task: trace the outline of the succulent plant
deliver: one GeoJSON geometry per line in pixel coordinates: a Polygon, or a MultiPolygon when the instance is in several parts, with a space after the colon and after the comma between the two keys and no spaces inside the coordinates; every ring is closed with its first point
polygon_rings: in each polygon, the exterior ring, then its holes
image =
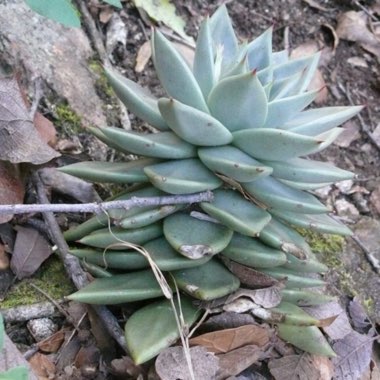
{"type": "MultiPolygon", "coordinates": [[[[79,243],[70,253],[104,269],[97,273],[107,278],[99,278],[68,298],[88,303],[111,304],[138,301],[163,297],[163,292],[150,268],[149,260],[133,249],[135,245],[143,247],[171,284],[175,283],[181,294],[182,312],[186,323],[193,324],[200,313],[190,299],[210,300],[227,295],[237,290],[241,284],[238,277],[227,269],[224,262],[236,263],[249,267],[274,279],[285,280],[281,303],[273,310],[283,316],[278,326],[278,335],[304,350],[324,355],[335,355],[317,327],[318,321],[306,314],[299,306],[318,304],[331,300],[328,296],[309,289],[325,285],[318,275],[328,269],[319,262],[305,240],[295,229],[299,227],[325,233],[348,235],[351,230],[328,215],[331,210],[320,202],[310,191],[338,181],[352,178],[353,174],[324,162],[301,158],[321,151],[332,143],[342,130],[339,125],[360,111],[361,106],[308,108],[319,92],[307,89],[317,67],[319,53],[306,58],[290,59],[287,51],[272,52],[272,28],[251,42],[238,42],[224,5],[202,23],[197,41],[193,66],[189,66],[172,44],[157,30],[153,32],[152,42],[153,60],[160,81],[168,97],[157,99],[147,90],[111,69],[106,69],[107,77],[115,92],[131,112],[158,131],[149,134],[110,127],[93,130],[93,134],[113,148],[142,158],[119,163],[83,162],[61,168],[65,172],[91,181],[133,184],[117,199],[175,194],[187,194],[209,190],[213,191],[215,201],[194,206],[154,206],[124,210],[113,210],[107,215],[99,215],[66,232],[66,240],[79,243]],[[193,217],[193,209],[204,214],[205,218],[193,217]]],[[[126,323],[126,340],[133,359],[138,363],[151,359],[179,336],[169,302],[164,299],[139,309],[126,323]],[[147,334],[146,325],[151,325],[152,333],[147,334]]]]}

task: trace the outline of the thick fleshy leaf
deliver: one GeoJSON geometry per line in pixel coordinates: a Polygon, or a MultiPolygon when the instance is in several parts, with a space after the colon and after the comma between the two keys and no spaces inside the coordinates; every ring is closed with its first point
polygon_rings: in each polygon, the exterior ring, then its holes
{"type": "Polygon", "coordinates": [[[263,33],[258,37],[248,44],[247,49],[247,53],[250,70],[256,70],[258,71],[264,69],[272,64],[272,37],[273,27],[271,27],[263,33]]]}
{"type": "Polygon", "coordinates": [[[81,260],[81,264],[84,270],[90,274],[95,278],[108,278],[113,276],[115,274],[100,266],[89,262],[85,260],[81,260]]]}
{"type": "Polygon", "coordinates": [[[196,148],[192,145],[181,139],[177,135],[172,132],[163,132],[151,134],[127,131],[120,128],[107,127],[102,130],[105,135],[114,141],[114,143],[122,147],[126,151],[139,155],[151,157],[170,159],[181,159],[196,157],[196,148]]]}
{"type": "Polygon", "coordinates": [[[287,258],[284,252],[269,247],[263,244],[257,239],[246,236],[236,233],[234,233],[231,241],[227,247],[222,251],[222,255],[227,257],[232,260],[239,263],[250,267],[263,268],[269,268],[282,265],[286,263],[287,258]]]}
{"type": "Polygon", "coordinates": [[[263,242],[271,247],[282,250],[282,251],[294,254],[298,256],[303,256],[310,257],[312,251],[307,243],[303,237],[297,232],[293,228],[289,227],[278,221],[274,218],[268,223],[268,224],[261,232],[259,237],[263,242]]]}
{"type": "Polygon", "coordinates": [[[232,146],[224,146],[220,147],[202,148],[198,149],[198,155],[202,162],[211,170],[233,179],[239,182],[250,182],[261,177],[270,175],[272,171],[271,167],[263,165],[239,149],[232,146]]]}
{"type": "Polygon", "coordinates": [[[325,282],[317,278],[312,278],[294,271],[281,267],[274,268],[269,269],[265,268],[259,270],[262,272],[276,279],[281,280],[286,280],[286,288],[292,289],[295,288],[300,288],[317,287],[324,286],[325,282]]]}
{"type": "Polygon", "coordinates": [[[222,46],[223,48],[223,65],[227,66],[233,63],[234,58],[238,51],[238,42],[235,34],[225,5],[220,6],[210,19],[210,28],[213,41],[215,47],[222,46]]]}
{"type": "Polygon", "coordinates": [[[298,95],[288,97],[272,101],[268,103],[268,116],[265,121],[264,128],[281,128],[284,124],[290,120],[298,113],[311,103],[315,99],[318,94],[319,90],[302,93],[298,95]]]}
{"type": "Polygon", "coordinates": [[[271,90],[269,99],[272,101],[276,99],[280,99],[286,97],[292,96],[297,94],[298,85],[301,79],[303,78],[304,72],[300,72],[295,74],[290,77],[278,80],[273,82],[273,85],[271,90]]]}
{"type": "Polygon", "coordinates": [[[273,308],[269,309],[270,312],[282,315],[281,322],[287,324],[299,326],[316,326],[320,324],[320,321],[308,314],[302,309],[296,305],[285,301],[282,301],[280,304],[273,308]]]}
{"type": "Polygon", "coordinates": [[[293,303],[299,306],[313,306],[323,304],[335,300],[336,298],[332,296],[326,294],[313,292],[311,291],[295,289],[283,289],[279,291],[281,292],[282,300],[288,302],[293,303]]]}
{"type": "Polygon", "coordinates": [[[354,173],[337,168],[329,163],[310,160],[299,158],[295,158],[288,160],[270,161],[266,161],[263,163],[273,168],[273,176],[278,178],[296,182],[307,183],[313,183],[334,182],[354,178],[354,173]]]}
{"type": "Polygon", "coordinates": [[[183,213],[176,213],[166,218],[164,222],[164,235],[172,247],[181,254],[192,259],[198,259],[207,256],[212,256],[222,251],[229,243],[232,237],[233,232],[223,225],[194,218],[187,214],[183,213]]]}
{"type": "Polygon", "coordinates": [[[279,181],[292,188],[299,190],[308,190],[306,191],[320,189],[324,187],[328,186],[332,184],[332,182],[318,183],[311,183],[297,182],[281,179],[279,179],[279,181]]]}
{"type": "MultiPolygon", "coordinates": [[[[108,220],[110,217],[110,225],[113,225],[124,218],[130,217],[154,208],[157,206],[147,206],[145,207],[133,207],[127,210],[125,209],[112,209],[107,211],[107,213],[101,213],[89,219],[83,223],[68,230],[64,234],[65,239],[68,241],[74,241],[78,240],[94,231],[108,226],[108,220]]],[[[109,200],[126,200],[135,197],[150,197],[159,196],[163,194],[160,190],[150,186],[135,190],[133,185],[129,190],[109,200]]]]}
{"type": "Polygon", "coordinates": [[[167,216],[172,214],[184,208],[184,205],[166,205],[138,213],[132,216],[128,216],[116,224],[125,229],[132,229],[147,226],[164,218],[167,216]]]}
{"type": "Polygon", "coordinates": [[[180,137],[191,144],[203,146],[214,146],[227,144],[232,141],[232,135],[219,121],[210,115],[172,99],[162,98],[158,102],[160,111],[171,129],[180,137]]]}
{"type": "Polygon", "coordinates": [[[189,106],[195,108],[204,112],[208,112],[208,108],[205,101],[201,90],[190,68],[180,54],[170,42],[156,29],[154,32],[153,45],[153,50],[154,64],[161,83],[168,95],[189,106]]]}
{"type": "MultiPolygon", "coordinates": [[[[136,364],[141,364],[151,359],[157,355],[164,349],[174,343],[179,338],[180,334],[177,327],[174,311],[169,300],[163,300],[146,306],[134,313],[128,320],[125,326],[125,334],[128,350],[136,364]]],[[[192,305],[192,301],[185,296],[181,296],[181,307],[179,308],[177,300],[175,302],[177,315],[181,314],[185,325],[189,328],[196,320],[200,314],[200,310],[192,305]]]]}
{"type": "Polygon", "coordinates": [[[243,74],[230,77],[221,80],[212,90],[208,98],[208,104],[212,115],[226,126],[230,131],[234,131],[242,129],[259,128],[263,126],[267,116],[268,105],[266,93],[255,72],[249,72],[243,74]]]}
{"type": "Polygon", "coordinates": [[[106,250],[99,250],[92,248],[83,248],[79,249],[71,249],[69,252],[73,255],[84,260],[84,261],[89,263],[98,265],[104,268],[119,269],[132,270],[141,269],[149,267],[149,263],[144,257],[143,255],[136,251],[130,250],[129,252],[126,247],[124,251],[106,250]]]}
{"type": "Polygon", "coordinates": [[[332,357],[336,356],[335,352],[332,349],[324,336],[318,327],[314,326],[298,326],[283,324],[277,324],[278,334],[280,338],[302,350],[316,355],[328,356],[332,357]]]}
{"type": "Polygon", "coordinates": [[[223,182],[210,171],[197,159],[187,159],[185,160],[170,161],[145,167],[144,171],[153,185],[166,192],[172,194],[188,194],[208,190],[212,190],[219,187],[223,182]]]}
{"type": "Polygon", "coordinates": [[[163,295],[163,293],[151,269],[142,271],[125,274],[117,275],[107,278],[103,278],[97,279],[75,293],[71,294],[67,298],[74,301],[92,304],[116,304],[137,301],[159,297],[163,295]]]}
{"type": "Polygon", "coordinates": [[[101,141],[103,142],[111,148],[113,148],[120,152],[127,154],[131,154],[130,153],[128,150],[124,150],[122,147],[115,143],[103,133],[103,128],[93,127],[87,127],[90,132],[94,135],[101,141]]]}
{"type": "Polygon", "coordinates": [[[214,51],[209,22],[207,17],[202,23],[200,28],[196,45],[193,68],[193,72],[196,79],[202,91],[204,97],[206,100],[211,90],[214,85],[215,78],[214,59],[214,51]]]}
{"type": "Polygon", "coordinates": [[[325,149],[335,141],[336,139],[344,130],[343,128],[339,128],[337,127],[316,136],[314,137],[317,139],[321,141],[321,143],[310,153],[317,153],[325,149]]]}
{"type": "Polygon", "coordinates": [[[263,160],[271,160],[276,161],[287,160],[313,152],[324,142],[317,138],[305,136],[291,132],[279,129],[265,128],[260,129],[253,129],[238,131],[233,133],[233,144],[237,147],[255,158],[263,160]]]}
{"type": "Polygon", "coordinates": [[[271,218],[269,213],[258,207],[243,197],[239,192],[231,190],[216,190],[214,193],[214,199],[212,203],[204,202],[200,204],[201,208],[207,213],[231,229],[244,235],[257,236],[262,229],[268,224],[271,218]]]}
{"type": "Polygon", "coordinates": [[[111,182],[112,183],[126,183],[147,182],[149,181],[143,169],[147,166],[159,162],[155,159],[148,159],[143,158],[138,160],[126,162],[102,162],[86,161],[65,166],[57,169],[63,172],[89,181],[105,183],[111,182]]]}
{"type": "Polygon", "coordinates": [[[225,73],[224,72],[223,78],[239,75],[246,73],[249,71],[248,66],[248,59],[246,55],[245,55],[233,66],[225,73]]]}
{"type": "Polygon", "coordinates": [[[276,52],[273,52],[272,55],[272,61],[273,65],[277,66],[281,64],[283,64],[289,61],[289,52],[287,49],[276,52]]]}
{"type": "Polygon", "coordinates": [[[313,253],[309,254],[306,259],[300,259],[291,254],[287,253],[287,262],[283,266],[284,268],[301,273],[322,273],[327,271],[328,267],[324,264],[318,261],[313,253]]]}
{"type": "Polygon", "coordinates": [[[363,109],[363,106],[350,106],[348,107],[327,107],[308,110],[300,113],[294,118],[286,124],[282,128],[298,133],[311,136],[314,136],[329,130],[338,126],[357,114],[363,109]]]}
{"type": "Polygon", "coordinates": [[[210,300],[222,297],[231,293],[238,289],[240,285],[239,279],[226,269],[227,268],[217,260],[213,259],[199,267],[195,268],[180,270],[172,272],[172,275],[179,289],[189,294],[195,298],[203,300],[210,300]]]}
{"type": "Polygon", "coordinates": [[[128,230],[120,228],[112,228],[110,229],[106,228],[97,230],[79,240],[80,243],[98,248],[107,248],[111,245],[118,245],[109,248],[120,250],[128,249],[127,243],[141,245],[162,235],[162,228],[161,224],[153,224],[148,226],[132,230],[128,230]]]}
{"type": "Polygon", "coordinates": [[[302,214],[290,212],[289,211],[277,210],[272,209],[270,213],[274,215],[278,218],[292,225],[317,231],[322,233],[326,233],[342,235],[351,235],[352,233],[350,229],[343,224],[329,216],[325,214],[302,214]]]}
{"type": "Polygon", "coordinates": [[[155,239],[147,243],[143,246],[149,253],[151,257],[160,269],[164,271],[169,271],[197,267],[204,264],[211,259],[211,256],[206,256],[199,259],[190,259],[176,252],[163,236],[162,238],[155,239]]]}
{"type": "Polygon", "coordinates": [[[267,207],[281,210],[304,213],[308,213],[312,214],[317,213],[324,213],[328,211],[328,208],[321,203],[311,194],[291,188],[271,177],[264,177],[249,183],[243,183],[242,185],[244,189],[256,199],[266,205],[267,207]]]}
{"type": "Polygon", "coordinates": [[[154,127],[160,130],[167,130],[168,128],[158,109],[157,100],[147,89],[143,88],[136,83],[124,77],[114,70],[109,68],[105,68],[105,74],[109,82],[119,99],[125,104],[128,109],[138,117],[142,119],[154,127]]]}
{"type": "Polygon", "coordinates": [[[273,75],[275,81],[294,75],[298,72],[302,72],[315,62],[315,56],[319,57],[319,52],[314,55],[288,60],[275,66],[273,69],[273,75]]]}

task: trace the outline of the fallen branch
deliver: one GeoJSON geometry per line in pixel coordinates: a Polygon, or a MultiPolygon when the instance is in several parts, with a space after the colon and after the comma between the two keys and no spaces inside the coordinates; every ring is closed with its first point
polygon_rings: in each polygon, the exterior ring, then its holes
{"type": "Polygon", "coordinates": [[[99,213],[112,209],[129,209],[135,207],[158,206],[162,205],[185,204],[204,202],[211,202],[213,199],[213,195],[211,191],[208,191],[199,193],[186,195],[173,195],[158,197],[133,197],[128,200],[120,200],[96,203],[70,204],[24,204],[0,205],[0,214],[19,214],[43,212],[41,213],[52,212],[99,213]]]}
{"type": "MultiPolygon", "coordinates": [[[[64,238],[53,213],[49,211],[44,211],[43,215],[45,222],[48,226],[52,241],[57,245],[59,250],[58,252],[63,262],[66,271],[72,280],[75,286],[79,289],[88,284],[88,280],[86,274],[81,267],[78,259],[72,255],[68,254],[69,248],[64,238]]],[[[123,330],[122,330],[113,314],[104,306],[92,306],[95,311],[103,323],[109,333],[117,342],[122,349],[126,352],[128,352],[126,346],[123,330]]],[[[33,175],[33,181],[36,188],[39,201],[44,204],[48,205],[49,201],[46,195],[44,187],[37,173],[33,175]]]]}

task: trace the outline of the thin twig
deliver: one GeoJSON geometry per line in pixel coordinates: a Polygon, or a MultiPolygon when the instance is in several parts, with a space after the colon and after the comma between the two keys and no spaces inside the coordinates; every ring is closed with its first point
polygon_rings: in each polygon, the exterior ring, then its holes
{"type": "Polygon", "coordinates": [[[30,118],[33,120],[38,107],[40,102],[43,95],[42,87],[42,83],[41,78],[38,77],[34,82],[34,88],[33,101],[29,111],[30,118]]]}
{"type": "MultiPolygon", "coordinates": [[[[72,280],[75,286],[79,289],[87,285],[88,281],[86,274],[81,267],[78,259],[72,255],[68,254],[69,248],[64,238],[53,213],[44,211],[43,215],[45,221],[49,228],[51,239],[59,248],[59,254],[64,264],[66,271],[72,280]]],[[[107,330],[110,334],[117,342],[123,350],[127,351],[123,330],[120,327],[116,319],[110,311],[105,306],[94,306],[93,308],[98,315],[107,330]]],[[[41,203],[48,204],[49,202],[46,195],[44,187],[37,173],[33,174],[33,181],[36,187],[38,199],[41,203]]]]}
{"type": "Polygon", "coordinates": [[[81,0],[76,0],[77,5],[83,17],[83,20],[88,33],[96,51],[98,54],[101,61],[105,64],[109,62],[109,61],[103,42],[102,38],[93,18],[90,13],[88,9],[86,3],[88,2],[81,0]]]}
{"type": "Polygon", "coordinates": [[[377,274],[380,274],[380,260],[375,257],[373,252],[370,251],[361,241],[357,236],[353,235],[351,237],[354,242],[360,247],[364,254],[365,254],[366,258],[374,270],[377,274]]]}
{"type": "Polygon", "coordinates": [[[96,203],[70,204],[33,204],[25,205],[21,204],[7,205],[0,205],[0,214],[17,214],[43,212],[69,212],[100,213],[112,209],[129,209],[135,207],[157,206],[179,204],[187,204],[203,202],[211,202],[213,199],[213,195],[211,191],[206,191],[206,192],[184,195],[177,195],[157,197],[133,197],[128,200],[121,200],[96,203]]]}

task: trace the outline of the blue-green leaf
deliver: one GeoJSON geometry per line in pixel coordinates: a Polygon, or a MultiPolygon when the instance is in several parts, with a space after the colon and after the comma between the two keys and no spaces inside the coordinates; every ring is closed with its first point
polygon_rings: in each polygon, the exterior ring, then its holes
{"type": "Polygon", "coordinates": [[[310,160],[299,158],[294,158],[294,159],[279,161],[262,161],[267,165],[273,168],[273,175],[274,177],[291,181],[305,183],[313,183],[334,182],[353,178],[354,174],[351,172],[337,168],[329,163],[310,160]]]}
{"type": "MultiPolygon", "coordinates": [[[[313,55],[296,59],[291,59],[281,63],[273,68],[273,76],[275,81],[291,76],[297,73],[305,70],[316,61],[315,55],[319,58],[319,53],[315,53],[317,54],[313,55]]],[[[283,57],[285,57],[285,52],[283,57]]]]}
{"type": "Polygon", "coordinates": [[[211,170],[233,179],[239,182],[250,182],[258,178],[270,175],[272,171],[271,167],[264,165],[260,162],[255,160],[244,152],[232,146],[223,146],[219,147],[202,148],[198,149],[198,155],[202,162],[211,170]]]}
{"type": "Polygon", "coordinates": [[[66,26],[71,27],[80,27],[80,19],[78,15],[78,12],[70,0],[55,0],[53,1],[49,0],[25,0],[26,4],[33,10],[37,13],[43,16],[53,20],[61,23],[66,26]]]}
{"type": "Polygon", "coordinates": [[[272,63],[272,36],[273,28],[271,27],[263,33],[258,37],[248,44],[247,49],[248,60],[250,69],[259,71],[271,65],[272,63]]]}
{"type": "Polygon", "coordinates": [[[149,91],[136,83],[124,77],[114,70],[110,68],[105,68],[105,73],[108,80],[118,97],[126,106],[128,109],[138,117],[147,122],[154,127],[160,130],[167,130],[168,128],[158,109],[157,100],[149,91]]]}
{"type": "Polygon", "coordinates": [[[123,162],[102,162],[86,161],[65,166],[58,169],[63,172],[83,179],[95,182],[131,183],[140,182],[148,182],[148,179],[144,172],[144,168],[148,165],[154,164],[158,161],[154,159],[140,159],[135,161],[123,162]]]}
{"type": "Polygon", "coordinates": [[[301,260],[293,255],[291,254],[287,254],[287,263],[283,265],[283,267],[295,272],[300,273],[323,273],[327,271],[328,267],[324,264],[320,262],[316,259],[314,254],[312,252],[307,259],[301,260]]]}
{"type": "Polygon", "coordinates": [[[249,72],[243,74],[225,78],[218,83],[213,89],[209,95],[208,102],[212,115],[224,124],[230,131],[234,131],[242,129],[255,128],[259,128],[263,126],[267,116],[268,106],[266,93],[255,72],[249,72]]]}
{"type": "Polygon", "coordinates": [[[121,8],[122,8],[122,5],[120,0],[102,0],[105,2],[116,7],[121,8]]]}
{"type": "Polygon", "coordinates": [[[270,160],[277,161],[288,160],[292,158],[308,154],[315,151],[322,143],[324,141],[316,137],[311,137],[279,129],[265,128],[258,129],[251,129],[239,131],[233,133],[233,145],[234,145],[256,159],[263,160],[270,160]]]}
{"type": "Polygon", "coordinates": [[[213,259],[199,267],[180,270],[172,272],[172,275],[179,289],[198,299],[205,300],[211,300],[225,296],[233,292],[239,288],[240,280],[224,267],[218,260],[213,259]]]}
{"type": "Polygon", "coordinates": [[[222,251],[222,255],[227,257],[231,260],[250,267],[257,268],[269,268],[279,266],[285,264],[287,259],[285,253],[277,249],[271,248],[263,244],[257,239],[236,233],[235,232],[228,246],[222,251]]]}
{"type": "MultiPolygon", "coordinates": [[[[180,335],[177,326],[174,311],[169,300],[162,300],[144,307],[135,312],[128,320],[125,326],[125,336],[128,349],[135,363],[140,364],[145,362],[151,359],[157,355],[164,349],[177,341],[180,335]]],[[[188,328],[196,321],[200,314],[200,309],[192,305],[192,301],[181,294],[180,305],[180,309],[177,300],[175,301],[176,313],[182,316],[184,325],[188,328]]]]}
{"type": "Polygon", "coordinates": [[[316,90],[289,97],[274,100],[268,103],[268,116],[263,127],[266,128],[280,128],[287,122],[293,118],[296,114],[302,110],[307,106],[315,99],[318,94],[319,90],[316,90]]]}
{"type": "Polygon", "coordinates": [[[212,190],[219,187],[223,182],[209,170],[197,159],[187,159],[185,160],[178,160],[165,162],[145,167],[144,171],[153,185],[166,192],[172,194],[188,194],[201,191],[212,190]]]}
{"type": "Polygon", "coordinates": [[[282,296],[282,301],[290,302],[302,307],[305,306],[311,306],[323,304],[332,301],[336,300],[336,297],[331,296],[323,293],[318,293],[306,290],[300,289],[281,289],[280,292],[282,296]]]}
{"type": "Polygon", "coordinates": [[[193,72],[196,79],[201,89],[205,99],[207,99],[209,93],[214,85],[215,80],[214,57],[214,53],[213,46],[209,24],[208,18],[206,18],[201,25],[198,36],[195,53],[193,68],[193,72]]]}
{"type": "Polygon", "coordinates": [[[162,296],[164,295],[153,272],[149,268],[149,270],[140,271],[126,274],[121,274],[106,278],[100,278],[95,280],[83,288],[67,297],[68,299],[89,304],[117,304],[155,298],[162,296]]]}
{"type": "Polygon", "coordinates": [[[243,197],[239,192],[231,190],[216,190],[214,193],[214,199],[212,203],[204,202],[200,204],[201,208],[207,213],[231,229],[244,235],[257,236],[262,229],[271,219],[270,214],[255,205],[243,197]]]}
{"type": "Polygon", "coordinates": [[[308,110],[300,113],[285,125],[283,125],[283,128],[298,133],[311,136],[315,136],[327,131],[338,126],[354,116],[363,109],[363,106],[349,106],[347,107],[327,107],[308,110]]]}
{"type": "Polygon", "coordinates": [[[168,95],[189,106],[207,113],[208,109],[201,90],[191,70],[180,54],[162,34],[155,29],[153,41],[154,62],[157,73],[161,83],[168,95]]]}
{"type": "Polygon", "coordinates": [[[281,301],[281,303],[275,307],[269,309],[269,312],[277,314],[276,319],[280,317],[282,323],[291,325],[300,326],[316,326],[320,324],[319,320],[306,313],[303,309],[294,304],[285,301],[281,301]]]}
{"type": "Polygon", "coordinates": [[[117,144],[121,146],[125,151],[139,155],[150,157],[173,159],[178,159],[191,158],[196,156],[196,147],[193,145],[181,139],[175,134],[172,132],[163,132],[150,134],[139,132],[132,132],[119,128],[107,127],[102,130],[105,135],[117,144]]]}
{"type": "Polygon", "coordinates": [[[210,28],[213,41],[216,47],[221,46],[223,47],[223,65],[226,66],[230,65],[234,60],[238,51],[238,42],[232,26],[232,24],[226,7],[224,4],[220,6],[210,19],[210,28]]]}
{"type": "Polygon", "coordinates": [[[183,213],[176,213],[166,218],[164,222],[164,235],[172,247],[181,254],[191,259],[198,259],[207,256],[212,256],[222,251],[229,243],[232,237],[233,233],[230,229],[220,224],[215,223],[194,218],[187,214],[183,213]]]}
{"type": "Polygon", "coordinates": [[[183,139],[191,144],[203,146],[214,146],[227,144],[232,141],[232,136],[228,129],[223,126],[217,119],[208,114],[172,99],[162,98],[158,102],[160,111],[170,128],[183,139]]]}
{"type": "Polygon", "coordinates": [[[242,185],[244,189],[256,199],[263,203],[268,207],[288,211],[313,214],[316,213],[323,213],[329,211],[329,209],[321,203],[313,196],[309,193],[291,188],[271,177],[264,177],[250,183],[243,183],[242,185]]]}

